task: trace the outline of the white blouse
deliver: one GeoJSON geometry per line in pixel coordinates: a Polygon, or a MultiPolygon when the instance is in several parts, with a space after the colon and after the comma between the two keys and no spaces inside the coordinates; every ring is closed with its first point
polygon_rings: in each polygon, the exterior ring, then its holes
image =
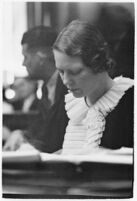
{"type": "Polygon", "coordinates": [[[114,80],[115,83],[110,90],[103,95],[96,103],[89,108],[86,104],[84,98],[85,97],[80,98],[76,98],[71,94],[73,93],[68,93],[65,97],[65,109],[66,109],[69,120],[64,139],[62,154],[87,154],[92,151],[97,151],[95,150],[99,148],[99,145],[101,141],[101,137],[103,136],[103,132],[105,128],[105,122],[106,124],[105,118],[109,112],[111,112],[116,106],[122,97],[125,93],[126,90],[133,86],[133,80],[129,78],[125,78],[121,76],[120,77],[116,77],[114,80]]]}

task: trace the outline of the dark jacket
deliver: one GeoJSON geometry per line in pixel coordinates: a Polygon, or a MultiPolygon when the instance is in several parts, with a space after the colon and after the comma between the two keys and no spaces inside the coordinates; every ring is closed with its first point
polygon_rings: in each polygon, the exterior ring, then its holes
{"type": "Polygon", "coordinates": [[[29,129],[25,134],[26,139],[37,149],[43,152],[46,152],[51,153],[56,151],[62,148],[63,140],[64,140],[65,130],[68,123],[68,118],[65,109],[65,101],[64,103],[65,94],[67,93],[67,89],[66,88],[63,84],[60,78],[61,77],[58,77],[57,82],[55,96],[55,103],[49,109],[48,106],[47,100],[44,100],[44,97],[42,98],[41,103],[39,106],[39,110],[40,112],[36,121],[31,125],[29,129]]]}
{"type": "MultiPolygon", "coordinates": [[[[20,111],[21,113],[23,106],[24,101],[22,98],[21,100],[17,100],[10,103],[12,104],[15,111],[16,113],[16,111],[20,111]]],[[[31,104],[29,108],[29,111],[37,111],[38,110],[39,100],[36,96],[35,94],[35,98],[31,104]]]]}
{"type": "Polygon", "coordinates": [[[101,146],[112,149],[117,149],[124,146],[127,147],[133,147],[134,132],[133,127],[134,129],[134,87],[131,88],[125,92],[125,94],[121,99],[115,109],[111,112],[109,114],[106,119],[106,125],[101,142],[101,146]]]}

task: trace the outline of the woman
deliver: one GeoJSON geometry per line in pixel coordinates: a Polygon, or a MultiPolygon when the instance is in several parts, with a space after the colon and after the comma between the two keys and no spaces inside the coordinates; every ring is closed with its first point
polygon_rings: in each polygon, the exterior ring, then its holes
{"type": "Polygon", "coordinates": [[[89,154],[101,147],[112,149],[116,149],[124,146],[129,147],[133,147],[133,79],[125,78],[121,76],[113,79],[109,76],[109,70],[114,63],[110,57],[108,45],[99,31],[93,26],[86,22],[76,20],[71,22],[68,26],[64,28],[55,41],[53,48],[56,66],[64,83],[67,87],[69,91],[65,98],[66,109],[69,120],[68,126],[67,126],[62,150],[62,154],[89,154]]]}

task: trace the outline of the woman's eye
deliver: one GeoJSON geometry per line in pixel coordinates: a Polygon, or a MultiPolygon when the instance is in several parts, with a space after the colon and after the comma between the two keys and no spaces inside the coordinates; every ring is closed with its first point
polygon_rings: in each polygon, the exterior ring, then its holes
{"type": "Polygon", "coordinates": [[[71,74],[73,75],[77,75],[81,73],[82,71],[82,69],[80,69],[76,71],[72,71],[71,74]]]}

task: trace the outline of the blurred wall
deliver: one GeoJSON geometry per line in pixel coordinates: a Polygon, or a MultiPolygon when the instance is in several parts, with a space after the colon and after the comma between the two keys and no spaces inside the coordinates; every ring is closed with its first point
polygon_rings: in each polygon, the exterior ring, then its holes
{"type": "Polygon", "coordinates": [[[71,21],[75,19],[79,19],[88,21],[93,24],[97,25],[100,30],[104,36],[110,47],[112,57],[116,60],[116,68],[112,72],[113,76],[121,74],[134,78],[134,3],[126,3],[128,2],[120,3],[106,3],[78,2],[28,2],[27,4],[28,28],[34,27],[36,25],[50,25],[55,28],[58,32],[71,21]],[[124,48],[119,47],[124,45],[124,48]],[[124,63],[123,60],[127,60],[124,63]]]}
{"type": "MultiPolygon", "coordinates": [[[[130,18],[134,19],[134,3],[99,3],[79,2],[27,2],[27,8],[28,24],[28,28],[30,28],[36,25],[49,25],[49,24],[53,26],[58,30],[60,31],[63,27],[71,21],[78,18],[82,20],[87,20],[91,22],[95,22],[100,14],[102,8],[107,7],[112,11],[112,7],[113,9],[116,15],[117,15],[117,11],[118,7],[121,7],[129,13],[130,17],[130,18]]],[[[121,15],[122,17],[122,12],[121,15]]]]}
{"type": "MultiPolygon", "coordinates": [[[[3,65],[3,82],[10,83],[14,81],[15,74],[18,75],[26,75],[25,68],[22,67],[22,62],[23,58],[21,54],[21,48],[20,41],[23,33],[29,28],[39,25],[50,25],[54,27],[58,32],[66,25],[71,21],[78,18],[82,20],[86,20],[92,23],[97,25],[109,43],[112,51],[112,55],[115,56],[115,52],[118,48],[121,40],[124,36],[129,28],[129,24],[132,24],[134,28],[134,3],[108,3],[76,2],[32,2],[34,1],[26,2],[15,2],[17,1],[8,2],[8,1],[3,4],[2,15],[2,37],[3,49],[2,53],[3,65]]],[[[129,44],[132,48],[132,56],[130,60],[134,61],[133,60],[134,38],[134,34],[132,34],[132,38],[130,38],[130,44],[129,44]]],[[[122,58],[128,57],[128,54],[124,54],[122,58]]],[[[132,69],[133,67],[133,62],[129,62],[132,63],[132,69]]]]}

